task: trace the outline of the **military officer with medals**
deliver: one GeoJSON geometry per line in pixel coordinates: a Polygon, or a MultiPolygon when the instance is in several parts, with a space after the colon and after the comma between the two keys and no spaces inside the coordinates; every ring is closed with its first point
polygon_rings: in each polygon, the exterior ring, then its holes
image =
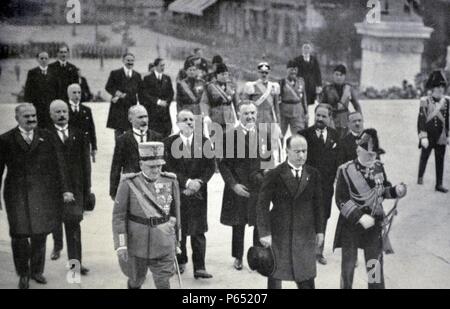
{"type": "Polygon", "coordinates": [[[220,62],[216,67],[216,79],[208,84],[207,84],[200,103],[201,113],[204,117],[205,124],[208,125],[213,122],[218,124],[225,128],[228,123],[232,126],[237,122],[236,108],[238,101],[235,86],[230,81],[228,69],[226,65],[220,62]]]}
{"type": "Polygon", "coordinates": [[[321,102],[327,104],[331,105],[333,112],[333,123],[332,127],[337,130],[341,139],[348,132],[348,123],[349,105],[351,103],[355,111],[362,113],[361,107],[357,98],[356,92],[350,84],[346,82],[347,68],[341,64],[336,66],[333,72],[333,83],[325,86],[322,93],[321,102]]]}
{"type": "Polygon", "coordinates": [[[435,153],[436,175],[436,181],[435,190],[446,194],[449,190],[443,186],[444,159],[446,150],[446,145],[450,145],[449,128],[449,115],[450,97],[445,96],[447,82],[441,71],[433,71],[426,84],[426,88],[431,91],[431,95],[421,98],[420,103],[420,109],[418,119],[418,133],[420,141],[419,148],[421,148],[421,154],[419,167],[418,184],[422,185],[427,162],[433,148],[435,153]]]}
{"type": "Polygon", "coordinates": [[[297,65],[294,61],[289,61],[287,65],[287,77],[280,81],[280,117],[281,131],[283,136],[285,135],[288,128],[290,125],[291,132],[295,133],[307,128],[308,124],[308,111],[305,88],[305,82],[302,77],[297,77],[298,72],[297,65]]]}
{"type": "Polygon", "coordinates": [[[380,149],[376,129],[365,129],[358,140],[357,159],[347,162],[338,168],[335,200],[340,212],[334,242],[334,248],[342,248],[341,279],[341,288],[348,289],[352,288],[355,265],[357,260],[358,248],[363,249],[365,255],[369,289],[384,289],[383,258],[383,251],[392,253],[388,240],[387,235],[383,233],[387,219],[382,203],[384,199],[399,199],[405,196],[407,192],[406,185],[402,183],[393,187],[387,179],[383,164],[376,159],[380,149]]]}
{"type": "Polygon", "coordinates": [[[180,198],[178,182],[173,174],[160,172],[164,163],[164,144],[160,142],[149,142],[139,144],[140,165],[142,172],[124,175],[119,186],[114,204],[113,217],[113,227],[114,245],[118,255],[121,269],[128,278],[128,289],[139,289],[145,281],[148,268],[151,270],[156,288],[161,289],[170,289],[170,279],[174,273],[174,266],[176,250],[176,230],[180,225],[180,198]]]}
{"type": "Polygon", "coordinates": [[[187,77],[181,80],[177,84],[177,95],[176,99],[177,103],[178,111],[185,109],[192,111],[194,115],[200,115],[201,113],[200,105],[199,105],[204,89],[204,80],[199,78],[199,74],[198,69],[194,61],[187,61],[184,68],[186,72],[187,77]]]}

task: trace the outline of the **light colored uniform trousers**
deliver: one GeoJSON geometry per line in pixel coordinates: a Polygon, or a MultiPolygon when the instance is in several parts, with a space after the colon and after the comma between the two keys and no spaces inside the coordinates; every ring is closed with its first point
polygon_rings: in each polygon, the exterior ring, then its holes
{"type": "Polygon", "coordinates": [[[174,254],[169,254],[157,259],[149,259],[141,258],[133,256],[129,256],[128,265],[128,275],[129,281],[128,283],[130,287],[135,288],[141,287],[145,282],[148,269],[152,272],[154,282],[156,289],[170,289],[170,279],[173,275],[175,271],[174,264],[175,260],[173,259],[175,258],[174,254]]]}

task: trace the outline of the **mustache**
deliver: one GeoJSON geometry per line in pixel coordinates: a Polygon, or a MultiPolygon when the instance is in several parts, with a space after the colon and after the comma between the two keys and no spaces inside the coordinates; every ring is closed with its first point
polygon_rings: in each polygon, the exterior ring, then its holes
{"type": "Polygon", "coordinates": [[[28,121],[27,124],[34,124],[38,122],[33,120],[32,121],[28,121]]]}
{"type": "Polygon", "coordinates": [[[64,120],[66,120],[66,117],[62,116],[58,118],[59,121],[64,120]]]}

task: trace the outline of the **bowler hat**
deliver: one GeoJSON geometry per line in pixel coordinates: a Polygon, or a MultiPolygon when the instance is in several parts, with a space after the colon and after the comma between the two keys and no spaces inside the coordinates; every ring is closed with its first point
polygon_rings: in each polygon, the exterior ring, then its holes
{"type": "Polygon", "coordinates": [[[426,88],[429,89],[442,86],[445,87],[447,86],[447,81],[445,77],[440,70],[436,70],[431,73],[426,83],[426,88]]]}
{"type": "Polygon", "coordinates": [[[86,200],[84,204],[84,210],[87,211],[93,211],[95,207],[96,203],[96,198],[95,194],[91,192],[92,193],[89,193],[86,200]]]}
{"type": "Polygon", "coordinates": [[[268,277],[272,275],[275,270],[275,260],[273,251],[271,247],[266,248],[262,247],[255,246],[257,247],[252,247],[248,250],[247,257],[249,267],[253,270],[255,270],[262,275],[268,277]]]}

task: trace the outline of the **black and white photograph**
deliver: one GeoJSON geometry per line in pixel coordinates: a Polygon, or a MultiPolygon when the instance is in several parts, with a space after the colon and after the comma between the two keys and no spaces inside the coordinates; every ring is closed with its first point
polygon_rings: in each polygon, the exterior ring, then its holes
{"type": "Polygon", "coordinates": [[[0,290],[21,289],[60,290],[179,289],[178,297],[166,300],[174,304],[261,304],[273,302],[269,289],[450,289],[450,103],[450,0],[2,0],[0,4],[0,290]],[[214,290],[228,293],[216,297],[214,290]],[[209,294],[195,294],[209,289],[209,294]]]}

